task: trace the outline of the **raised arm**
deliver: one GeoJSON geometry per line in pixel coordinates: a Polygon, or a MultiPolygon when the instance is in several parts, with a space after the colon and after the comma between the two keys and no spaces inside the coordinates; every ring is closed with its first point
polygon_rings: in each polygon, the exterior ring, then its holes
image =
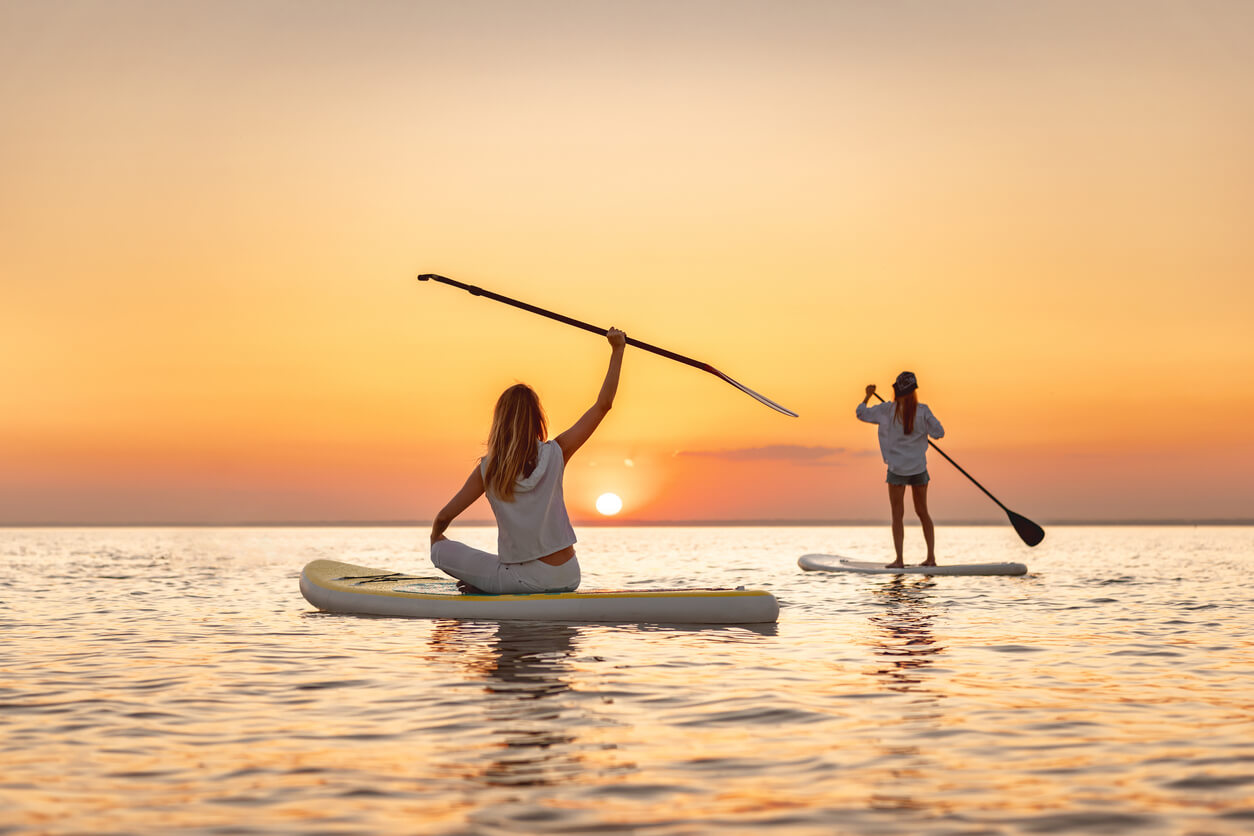
{"type": "Polygon", "coordinates": [[[611,327],[606,335],[611,347],[611,354],[607,371],[595,404],[591,407],[568,429],[555,438],[562,452],[564,461],[569,461],[572,455],[588,440],[612,407],[618,385],[625,346],[626,336],[623,331],[611,327]]]}
{"type": "Polygon", "coordinates": [[[865,388],[865,396],[863,401],[856,406],[856,415],[858,419],[870,423],[878,423],[874,417],[868,417],[868,414],[873,414],[868,406],[868,402],[876,394],[876,386],[873,384],[868,384],[865,388]]]}
{"type": "Polygon", "coordinates": [[[480,468],[477,464],[474,470],[467,479],[464,485],[437,515],[432,525],[431,538],[432,544],[444,538],[444,532],[454,519],[464,511],[486,491],[480,468]]]}

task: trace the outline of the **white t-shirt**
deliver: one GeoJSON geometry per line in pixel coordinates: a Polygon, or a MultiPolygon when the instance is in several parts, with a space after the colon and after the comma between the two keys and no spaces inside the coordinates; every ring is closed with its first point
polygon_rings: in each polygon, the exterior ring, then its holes
{"type": "Polygon", "coordinates": [[[902,425],[895,420],[895,403],[885,402],[871,406],[859,402],[856,412],[857,418],[865,422],[878,424],[878,436],[882,457],[889,470],[898,475],[907,476],[918,474],[926,470],[927,437],[939,439],[944,437],[944,429],[926,404],[918,403],[916,412],[913,431],[909,436],[905,434],[902,425]]]}
{"type": "MultiPolygon", "coordinates": [[[[574,544],[577,540],[564,503],[563,487],[564,460],[561,449],[556,441],[540,443],[537,464],[530,475],[516,480],[513,501],[504,501],[489,487],[486,492],[498,526],[498,559],[503,563],[522,563],[552,554],[574,544]]],[[[479,464],[486,483],[486,456],[479,464]]]]}

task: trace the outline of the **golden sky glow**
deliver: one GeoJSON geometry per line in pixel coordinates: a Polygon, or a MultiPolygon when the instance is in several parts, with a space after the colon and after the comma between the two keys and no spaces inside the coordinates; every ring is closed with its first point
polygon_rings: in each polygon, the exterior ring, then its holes
{"type": "MultiPolygon", "coordinates": [[[[785,419],[704,373],[629,349],[618,403],[601,431],[572,463],[566,491],[574,515],[589,519],[602,492],[623,497],[622,519],[880,519],[887,511],[873,428],[852,418],[863,387],[910,367],[949,434],[940,445],[1014,509],[1038,519],[1249,517],[1254,474],[1254,336],[1254,7],[1246,3],[652,3],[7,2],[0,4],[0,166],[0,522],[351,520],[429,519],[475,464],[496,394],[518,379],[538,388],[556,431],[573,421],[595,396],[608,351],[597,337],[413,277],[433,271],[580,318],[705,361],[802,415],[785,419]]],[[[940,519],[998,518],[999,510],[935,456],[933,508],[940,519]]]]}

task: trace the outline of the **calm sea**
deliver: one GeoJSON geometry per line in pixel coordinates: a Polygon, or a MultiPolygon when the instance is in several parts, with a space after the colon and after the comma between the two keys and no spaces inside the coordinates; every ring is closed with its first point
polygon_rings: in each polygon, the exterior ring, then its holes
{"type": "MultiPolygon", "coordinates": [[[[802,573],[795,560],[809,551],[882,559],[890,546],[887,528],[584,528],[580,548],[586,587],[748,585],[772,590],[783,604],[778,626],[748,628],[479,623],[334,616],[313,612],[297,591],[303,563],[323,557],[415,573],[427,571],[424,531],[409,529],[0,529],[0,833],[409,834],[621,833],[651,834],[1005,834],[1028,833],[1229,834],[1254,832],[1254,528],[1054,527],[1036,550],[1023,547],[1009,527],[940,528],[941,560],[1027,562],[1030,574],[1019,578],[902,578],[802,573]]],[[[457,535],[490,548],[494,530],[470,528],[457,535]]],[[[919,530],[907,528],[908,559],[921,559],[919,530]]]]}

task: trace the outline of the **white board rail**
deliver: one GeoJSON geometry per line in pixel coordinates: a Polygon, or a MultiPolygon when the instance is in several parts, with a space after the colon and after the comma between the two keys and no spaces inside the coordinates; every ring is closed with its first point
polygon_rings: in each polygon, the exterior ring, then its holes
{"type": "Polygon", "coordinates": [[[905,574],[935,576],[957,575],[974,576],[1015,576],[1027,574],[1026,564],[1012,562],[991,563],[943,564],[935,566],[909,565],[902,567],[888,568],[887,561],[868,561],[828,554],[807,554],[799,557],[798,564],[805,571],[841,572],[863,574],[905,574]]]}
{"type": "Polygon", "coordinates": [[[480,620],[560,621],[594,623],[743,624],[775,623],[778,619],[779,603],[771,593],[757,589],[631,589],[507,595],[461,594],[448,579],[418,577],[328,560],[314,560],[303,568],[299,587],[307,601],[323,612],[365,615],[480,620]]]}

